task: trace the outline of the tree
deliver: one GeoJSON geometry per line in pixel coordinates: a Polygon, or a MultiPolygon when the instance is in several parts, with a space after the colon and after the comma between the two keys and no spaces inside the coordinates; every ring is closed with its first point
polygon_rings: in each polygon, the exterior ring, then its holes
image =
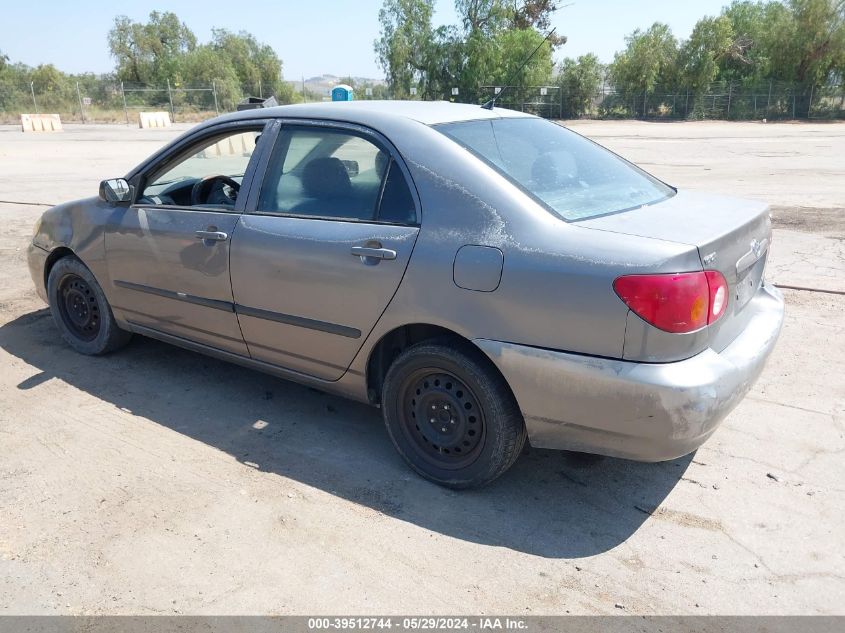
{"type": "Polygon", "coordinates": [[[460,87],[466,76],[466,44],[458,28],[453,25],[437,27],[425,51],[421,81],[421,88],[422,96],[427,99],[438,99],[449,98],[452,87],[460,87]]]}
{"type": "Polygon", "coordinates": [[[385,73],[389,88],[395,98],[408,98],[411,86],[420,86],[434,44],[431,20],[433,12],[434,0],[385,0],[384,4],[379,12],[380,36],[374,45],[378,61],[385,73]]]}
{"type": "Polygon", "coordinates": [[[551,42],[543,41],[544,35],[532,28],[510,29],[503,31],[496,36],[491,68],[481,80],[497,85],[502,85],[509,82],[518,87],[545,85],[551,82],[553,67],[551,42]],[[535,50],[537,51],[526,65],[526,61],[535,50]],[[520,69],[525,64],[524,68],[520,69]]]}
{"type": "MultiPolygon", "coordinates": [[[[539,32],[547,33],[550,29],[551,16],[558,10],[558,4],[557,0],[525,0],[522,4],[514,9],[514,15],[513,19],[515,27],[520,29],[529,28],[536,28],[539,32]]],[[[554,49],[566,43],[567,39],[565,35],[555,33],[549,39],[553,49],[554,49]]]]}
{"type": "Polygon", "coordinates": [[[72,101],[74,87],[71,78],[64,74],[51,64],[45,64],[31,70],[29,77],[35,91],[39,96],[38,101],[40,107],[56,109],[61,105],[72,101]]]}
{"type": "Polygon", "coordinates": [[[379,14],[381,25],[380,39],[375,42],[375,49],[394,97],[406,99],[412,86],[417,86],[425,98],[452,98],[452,88],[459,88],[458,100],[471,102],[488,97],[479,90],[483,84],[503,84],[510,80],[518,85],[543,84],[550,82],[552,66],[551,54],[555,45],[564,42],[565,38],[554,37],[540,47],[544,35],[537,30],[547,28],[551,14],[557,9],[554,0],[531,0],[522,4],[509,0],[455,0],[455,6],[460,24],[431,28],[433,0],[386,0],[379,14]],[[515,73],[539,45],[537,53],[520,73],[515,73]]]}
{"type": "MultiPolygon", "coordinates": [[[[124,16],[117,17],[108,37],[110,50],[117,63],[116,72],[117,79],[161,86],[169,82],[173,87],[194,86],[216,86],[218,105],[231,110],[245,92],[275,96],[281,104],[301,100],[291,85],[283,80],[281,60],[271,47],[256,40],[254,36],[246,32],[233,33],[225,29],[213,29],[211,43],[198,45],[194,33],[171,12],[160,13],[155,11],[150,14],[148,23],[134,22],[124,16]]],[[[204,93],[191,94],[177,93],[171,96],[176,101],[188,100],[197,105],[208,108],[214,107],[213,95],[204,93]]]]}
{"type": "Polygon", "coordinates": [[[196,48],[196,38],[190,30],[174,13],[153,11],[150,15],[147,23],[132,22],[127,16],[117,16],[108,35],[109,49],[117,64],[117,77],[121,80],[143,83],[164,83],[168,80],[178,80],[180,75],[180,64],[185,54],[196,48]]]}
{"type": "Polygon", "coordinates": [[[490,36],[494,35],[510,26],[514,12],[511,6],[503,0],[455,0],[455,9],[461,20],[464,31],[470,34],[478,33],[490,36]]]}
{"type": "MultiPolygon", "coordinates": [[[[233,110],[243,94],[240,78],[231,60],[222,52],[211,44],[204,44],[198,46],[184,57],[182,64],[183,76],[190,78],[190,84],[197,86],[214,86],[216,93],[219,107],[225,110],[233,110]]],[[[192,93],[195,103],[209,109],[214,109],[213,96],[206,93],[192,93]]]]}
{"type": "Polygon", "coordinates": [[[719,61],[719,79],[758,81],[771,75],[771,58],[773,49],[776,45],[771,34],[777,30],[776,25],[788,16],[786,6],[780,2],[753,2],[749,0],[736,0],[729,6],[724,9],[722,15],[729,20],[737,42],[743,45],[742,54],[725,57],[719,61]]]}
{"type": "Polygon", "coordinates": [[[596,55],[591,53],[575,59],[567,58],[561,63],[556,83],[561,88],[564,108],[562,115],[566,118],[575,118],[589,113],[592,107],[593,101],[598,94],[602,83],[604,68],[596,55]]]}
{"type": "Polygon", "coordinates": [[[809,88],[818,87],[827,81],[831,73],[845,69],[845,0],[790,0],[788,4],[789,14],[778,21],[773,35],[778,45],[772,52],[773,71],[782,79],[800,82],[809,88]]]}
{"type": "Polygon", "coordinates": [[[623,92],[642,94],[652,92],[658,84],[671,83],[674,79],[678,51],[677,42],[667,24],[655,23],[644,32],[638,29],[626,38],[626,50],[617,53],[609,68],[610,74],[617,89],[623,92]]]}
{"type": "Polygon", "coordinates": [[[746,61],[744,56],[745,50],[750,44],[745,39],[736,37],[731,20],[724,15],[715,18],[707,17],[698,21],[689,39],[682,44],[678,55],[679,77],[682,82],[696,93],[702,92],[716,79],[719,74],[721,64],[728,59],[741,62],[746,61]]]}

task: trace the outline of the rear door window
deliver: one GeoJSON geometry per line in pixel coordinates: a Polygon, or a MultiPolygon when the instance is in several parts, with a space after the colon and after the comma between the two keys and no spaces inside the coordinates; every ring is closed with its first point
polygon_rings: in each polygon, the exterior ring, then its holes
{"type": "Polygon", "coordinates": [[[342,129],[317,127],[291,126],[283,129],[275,145],[259,195],[258,211],[310,217],[329,218],[367,222],[413,223],[415,218],[414,204],[404,175],[387,150],[360,134],[342,129]]]}

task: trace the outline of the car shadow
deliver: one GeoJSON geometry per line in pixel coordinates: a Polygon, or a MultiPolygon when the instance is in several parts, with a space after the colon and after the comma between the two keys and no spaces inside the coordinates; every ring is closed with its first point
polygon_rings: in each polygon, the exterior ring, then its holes
{"type": "Polygon", "coordinates": [[[628,539],[654,511],[681,478],[693,457],[653,464],[528,448],[511,470],[486,488],[456,492],[428,483],[411,472],[391,446],[377,409],[138,336],[127,348],[105,357],[84,357],[63,343],[46,309],[26,314],[0,327],[0,347],[41,372],[16,386],[25,391],[55,377],[96,397],[232,455],[247,466],[295,480],[432,531],[476,543],[504,547],[544,557],[581,558],[607,551],[628,539]]]}

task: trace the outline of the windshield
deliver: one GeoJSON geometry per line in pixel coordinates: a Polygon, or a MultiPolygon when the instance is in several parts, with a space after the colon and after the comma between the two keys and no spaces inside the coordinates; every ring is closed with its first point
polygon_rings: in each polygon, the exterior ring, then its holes
{"type": "Polygon", "coordinates": [[[440,124],[436,129],[477,155],[566,220],[579,220],[631,209],[660,201],[674,194],[674,190],[607,150],[559,125],[538,118],[511,118],[440,124]]]}

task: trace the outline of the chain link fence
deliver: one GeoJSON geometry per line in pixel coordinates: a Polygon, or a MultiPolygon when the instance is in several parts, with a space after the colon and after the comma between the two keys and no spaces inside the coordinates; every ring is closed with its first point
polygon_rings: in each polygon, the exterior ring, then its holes
{"type": "Polygon", "coordinates": [[[739,82],[715,82],[702,89],[660,86],[651,91],[622,91],[606,83],[593,95],[582,111],[564,107],[564,117],[661,119],[696,120],[708,119],[735,120],[841,119],[845,117],[845,84],[833,84],[815,88],[803,85],[772,80],[750,84],[739,82]]]}
{"type": "MultiPolygon", "coordinates": [[[[618,89],[605,78],[595,90],[576,92],[557,85],[537,86],[481,86],[477,93],[481,103],[495,96],[497,105],[553,119],[591,118],[610,119],[690,120],[711,119],[732,120],[845,119],[845,82],[815,88],[779,81],[767,81],[750,84],[741,82],[716,82],[703,89],[661,85],[651,91],[629,91],[618,89]]],[[[236,109],[238,101],[248,96],[269,97],[261,84],[233,88],[229,85],[184,85],[167,83],[163,86],[140,85],[89,77],[40,84],[34,82],[0,84],[0,123],[19,124],[21,113],[57,113],[65,122],[137,124],[139,111],[168,111],[173,121],[194,122],[236,109]]],[[[460,102],[461,94],[443,97],[460,102]]],[[[368,99],[372,97],[356,91],[356,98],[368,99]]]]}
{"type": "Polygon", "coordinates": [[[498,106],[531,113],[548,118],[646,119],[653,120],[732,120],[845,119],[845,84],[833,84],[817,88],[785,82],[769,81],[748,84],[740,82],[716,82],[702,89],[660,86],[651,91],[627,91],[616,88],[605,79],[597,89],[591,92],[571,91],[559,86],[481,86],[484,101],[495,96],[498,106]]]}
{"type": "Polygon", "coordinates": [[[482,86],[483,102],[495,98],[496,106],[529,113],[546,118],[555,119],[563,118],[563,93],[559,86],[547,85],[549,86],[482,86]]]}
{"type": "Polygon", "coordinates": [[[235,110],[238,101],[246,97],[263,95],[263,87],[259,84],[255,86],[244,86],[234,90],[229,86],[221,88],[213,82],[209,85],[174,85],[154,86],[96,79],[58,81],[45,86],[35,82],[13,83],[0,83],[0,123],[11,124],[20,123],[20,113],[58,113],[64,122],[81,123],[114,123],[137,124],[139,111],[168,111],[173,121],[199,121],[223,112],[235,110]]]}

